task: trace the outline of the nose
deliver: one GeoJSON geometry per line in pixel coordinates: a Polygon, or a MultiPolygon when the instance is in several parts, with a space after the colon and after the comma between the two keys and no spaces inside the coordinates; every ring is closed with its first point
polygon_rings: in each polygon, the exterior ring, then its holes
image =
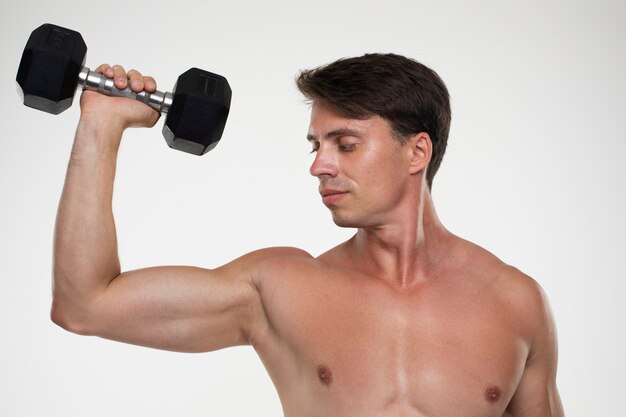
{"type": "Polygon", "coordinates": [[[333,155],[328,150],[321,147],[317,150],[315,158],[311,166],[309,171],[312,176],[319,177],[326,175],[331,177],[335,177],[338,172],[337,162],[333,155]]]}

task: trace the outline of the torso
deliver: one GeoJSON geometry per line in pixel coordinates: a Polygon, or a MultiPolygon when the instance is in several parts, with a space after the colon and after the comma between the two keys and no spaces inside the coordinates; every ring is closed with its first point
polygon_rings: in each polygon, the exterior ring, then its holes
{"type": "Polygon", "coordinates": [[[278,391],[286,417],[449,416],[502,417],[521,377],[529,351],[531,328],[520,316],[514,296],[505,292],[510,273],[502,273],[508,268],[488,253],[477,248],[475,254],[457,266],[445,268],[440,275],[408,288],[399,288],[384,280],[359,272],[357,268],[337,264],[331,254],[314,259],[303,253],[287,251],[284,257],[273,257],[263,269],[268,275],[256,278],[263,302],[267,327],[252,343],[264,363],[278,391]]]}

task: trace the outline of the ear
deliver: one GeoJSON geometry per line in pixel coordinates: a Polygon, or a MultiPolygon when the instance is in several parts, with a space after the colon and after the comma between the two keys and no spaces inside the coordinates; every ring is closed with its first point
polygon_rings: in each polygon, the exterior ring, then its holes
{"type": "Polygon", "coordinates": [[[432,153],[432,142],[428,133],[424,132],[420,132],[411,137],[406,145],[410,147],[408,150],[410,153],[410,165],[409,163],[410,174],[416,174],[426,169],[431,159],[432,153]]]}

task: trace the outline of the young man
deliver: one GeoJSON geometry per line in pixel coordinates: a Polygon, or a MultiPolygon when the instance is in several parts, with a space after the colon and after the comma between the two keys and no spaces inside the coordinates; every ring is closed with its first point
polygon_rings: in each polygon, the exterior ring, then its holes
{"type": "MultiPolygon", "coordinates": [[[[555,328],[546,297],[536,282],[483,249],[448,232],[437,217],[431,197],[432,180],[445,150],[450,120],[449,98],[444,84],[432,70],[402,56],[374,54],[340,61],[299,75],[298,86],[312,104],[308,138],[316,155],[309,172],[319,179],[319,193],[337,225],[359,229],[352,238],[317,257],[295,248],[270,248],[251,253],[214,270],[186,267],[158,267],[121,273],[111,204],[116,158],[123,131],[130,126],[153,126],[159,114],[139,102],[84,92],[81,99],[81,113],[56,225],[53,320],[68,330],[161,349],[195,352],[246,344],[253,345],[276,386],[286,417],[478,416],[557,417],[564,415],[556,386],[557,353],[555,328]]],[[[135,71],[104,65],[98,69],[114,79],[118,88],[154,91],[157,83],[135,71]]]]}

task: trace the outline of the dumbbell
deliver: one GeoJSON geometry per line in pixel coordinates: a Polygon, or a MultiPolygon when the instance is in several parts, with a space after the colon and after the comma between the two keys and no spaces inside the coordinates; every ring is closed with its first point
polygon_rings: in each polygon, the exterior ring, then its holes
{"type": "Polygon", "coordinates": [[[205,154],[217,145],[222,135],[229,111],[232,92],[227,80],[222,76],[193,67],[179,76],[172,93],[156,91],[152,93],[145,92],[135,93],[128,87],[123,90],[117,89],[111,79],[84,66],[87,48],[82,36],[78,32],[51,24],[44,24],[32,32],[25,47],[20,63],[16,79],[24,105],[53,114],[59,114],[71,106],[76,89],[96,91],[106,95],[131,98],[143,102],[158,111],[167,114],[163,129],[163,135],[171,148],[197,155],[205,154]]]}

